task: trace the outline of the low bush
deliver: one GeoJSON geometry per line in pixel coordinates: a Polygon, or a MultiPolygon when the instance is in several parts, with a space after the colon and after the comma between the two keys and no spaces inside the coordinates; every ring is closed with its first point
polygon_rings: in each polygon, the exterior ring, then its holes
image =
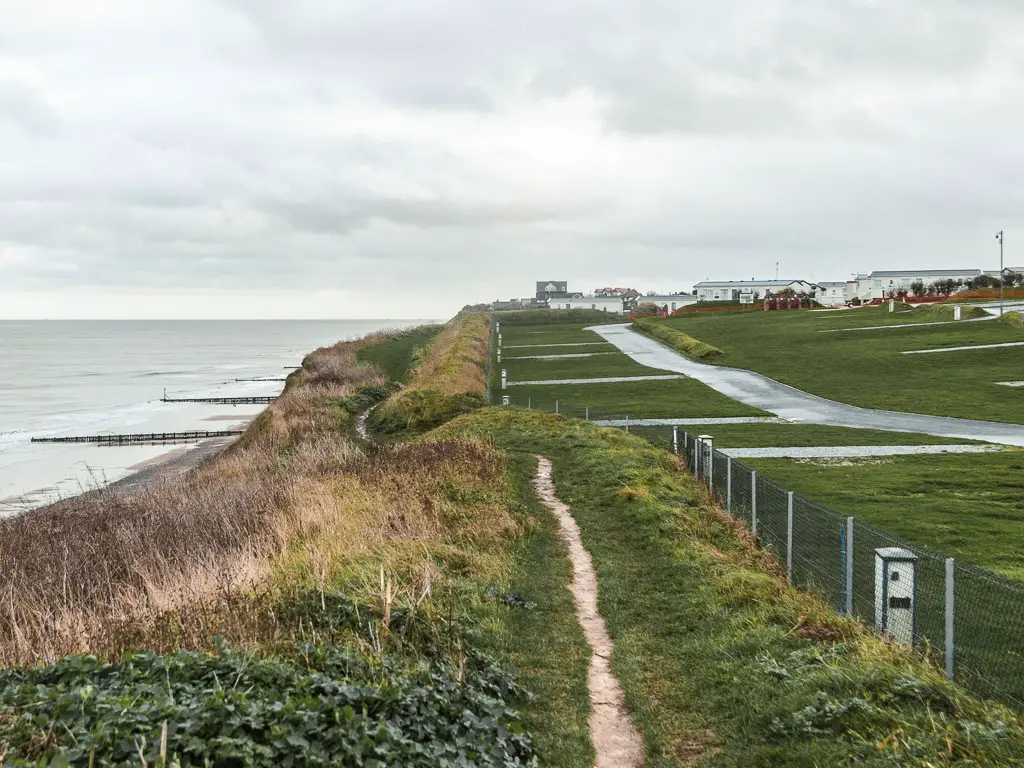
{"type": "MultiPolygon", "coordinates": [[[[952,321],[954,318],[954,309],[953,305],[947,304],[928,304],[914,307],[911,312],[917,317],[921,317],[933,320],[947,320],[952,321]]],[[[961,310],[961,319],[967,319],[987,317],[988,313],[980,307],[968,305],[962,305],[961,310]]]]}
{"type": "Polygon", "coordinates": [[[724,352],[718,348],[698,340],[681,331],[664,325],[652,319],[640,318],[634,322],[634,326],[647,335],[663,342],[674,349],[690,357],[702,360],[715,359],[723,356],[724,352]]]}
{"type": "Polygon", "coordinates": [[[446,765],[532,766],[533,747],[510,706],[526,697],[511,677],[487,658],[471,650],[458,665],[439,657],[425,662],[391,656],[380,658],[331,645],[303,644],[284,657],[232,652],[222,641],[214,654],[181,651],[167,656],[141,651],[107,663],[93,656],[72,656],[44,668],[0,670],[0,697],[6,714],[0,720],[4,765],[151,765],[225,765],[280,766],[304,765],[429,766],[446,765]]]}

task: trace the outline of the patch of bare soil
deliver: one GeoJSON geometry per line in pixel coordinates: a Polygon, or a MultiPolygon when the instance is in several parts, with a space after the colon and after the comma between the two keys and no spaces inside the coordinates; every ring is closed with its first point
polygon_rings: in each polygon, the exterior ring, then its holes
{"type": "Polygon", "coordinates": [[[625,706],[622,690],[610,667],[613,644],[602,617],[597,610],[598,585],[592,559],[583,545],[579,529],[568,506],[558,499],[551,478],[552,466],[550,460],[538,456],[538,469],[535,479],[535,487],[540,499],[557,517],[561,537],[567,546],[574,573],[571,589],[574,596],[577,614],[592,653],[588,682],[591,702],[589,722],[591,739],[596,753],[595,768],[638,768],[644,764],[643,742],[625,706]]]}

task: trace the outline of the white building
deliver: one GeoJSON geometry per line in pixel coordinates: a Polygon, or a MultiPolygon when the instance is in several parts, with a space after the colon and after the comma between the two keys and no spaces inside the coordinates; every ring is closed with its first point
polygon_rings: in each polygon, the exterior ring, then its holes
{"type": "Polygon", "coordinates": [[[624,310],[623,297],[592,297],[558,297],[549,299],[549,308],[554,309],[590,309],[607,312],[622,314],[624,310]]]}
{"type": "Polygon", "coordinates": [[[857,275],[855,296],[864,302],[887,297],[890,293],[909,292],[911,284],[919,281],[925,285],[939,281],[954,280],[955,290],[966,289],[972,280],[986,273],[979,269],[962,269],[958,270],[898,270],[890,271],[878,270],[857,275]]]}
{"type": "Polygon", "coordinates": [[[828,281],[817,283],[818,289],[815,293],[816,302],[823,306],[832,307],[845,306],[848,300],[847,293],[847,281],[828,281]]]}
{"type": "Polygon", "coordinates": [[[738,301],[741,292],[753,292],[757,298],[763,298],[767,293],[776,294],[788,288],[798,293],[811,293],[815,291],[817,285],[803,280],[788,280],[779,279],[775,280],[725,281],[701,281],[694,286],[697,299],[701,301],[738,301]]]}
{"type": "Polygon", "coordinates": [[[650,295],[641,296],[636,299],[636,305],[647,304],[653,304],[660,309],[664,309],[671,313],[682,307],[698,302],[698,297],[691,294],[652,294],[650,295]]]}

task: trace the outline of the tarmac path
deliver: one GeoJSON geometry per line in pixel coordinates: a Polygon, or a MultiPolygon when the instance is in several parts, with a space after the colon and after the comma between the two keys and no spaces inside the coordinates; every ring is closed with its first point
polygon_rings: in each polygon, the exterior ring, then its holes
{"type": "Polygon", "coordinates": [[[980,440],[1024,447],[1024,425],[993,422],[861,408],[818,397],[749,370],[703,364],[690,359],[656,341],[631,330],[630,323],[589,327],[596,333],[636,361],[651,368],[679,373],[689,376],[738,401],[764,410],[791,421],[837,426],[930,434],[945,437],[980,440]]]}

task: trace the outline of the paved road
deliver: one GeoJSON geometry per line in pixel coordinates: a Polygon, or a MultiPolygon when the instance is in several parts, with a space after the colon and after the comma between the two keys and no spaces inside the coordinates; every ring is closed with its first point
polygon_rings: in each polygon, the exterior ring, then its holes
{"type": "Polygon", "coordinates": [[[685,374],[740,402],[768,411],[788,420],[827,425],[929,434],[947,437],[982,440],[1024,447],[1024,425],[1009,424],[860,408],[814,396],[749,370],[709,365],[691,360],[659,343],[630,329],[630,324],[596,326],[589,328],[641,364],[657,369],[685,374]]]}

